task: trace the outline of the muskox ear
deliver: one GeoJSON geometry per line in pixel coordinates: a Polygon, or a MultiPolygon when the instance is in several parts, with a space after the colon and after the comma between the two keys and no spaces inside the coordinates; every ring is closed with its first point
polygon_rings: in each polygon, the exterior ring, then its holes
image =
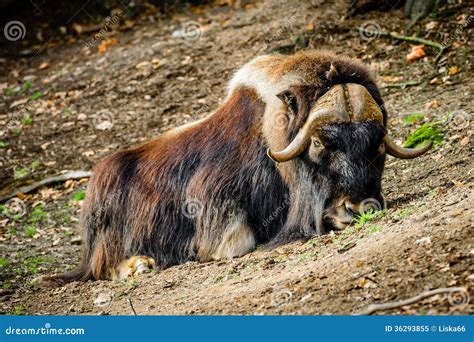
{"type": "Polygon", "coordinates": [[[298,105],[296,96],[293,92],[289,90],[286,90],[276,95],[281,101],[285,103],[290,112],[295,116],[298,110],[298,105]]]}

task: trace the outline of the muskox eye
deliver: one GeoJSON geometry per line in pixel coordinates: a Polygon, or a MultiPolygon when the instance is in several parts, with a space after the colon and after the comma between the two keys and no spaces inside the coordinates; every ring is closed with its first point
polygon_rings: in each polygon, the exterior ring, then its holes
{"type": "Polygon", "coordinates": [[[294,115],[296,115],[298,107],[296,97],[291,91],[287,90],[277,94],[277,97],[285,103],[290,112],[294,115]]]}

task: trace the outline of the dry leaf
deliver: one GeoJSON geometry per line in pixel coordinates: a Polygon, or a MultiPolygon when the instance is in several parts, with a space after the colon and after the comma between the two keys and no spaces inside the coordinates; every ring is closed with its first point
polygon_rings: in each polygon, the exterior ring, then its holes
{"type": "Polygon", "coordinates": [[[28,98],[24,98],[13,102],[10,106],[10,108],[13,108],[17,106],[22,105],[28,102],[28,98]]]}
{"type": "Polygon", "coordinates": [[[86,151],[81,154],[86,157],[90,157],[96,154],[95,153],[95,152],[91,150],[90,151],[86,151]]]}
{"type": "Polygon", "coordinates": [[[436,99],[433,100],[425,104],[425,108],[428,109],[438,108],[440,106],[440,102],[436,99]]]}
{"type": "Polygon", "coordinates": [[[314,30],[314,24],[313,22],[309,22],[305,27],[305,30],[308,32],[310,32],[314,30]]]}
{"type": "Polygon", "coordinates": [[[382,79],[385,82],[399,82],[403,81],[403,76],[383,76],[382,79]]]}
{"type": "Polygon", "coordinates": [[[102,41],[98,47],[98,52],[102,54],[106,52],[108,48],[108,47],[113,46],[118,44],[118,43],[117,39],[113,38],[109,38],[102,41]]]}
{"type": "Polygon", "coordinates": [[[425,56],[426,55],[424,50],[425,46],[426,45],[417,45],[412,47],[410,52],[406,57],[407,62],[412,62],[417,60],[425,56]]]}
{"type": "Polygon", "coordinates": [[[458,74],[460,72],[460,68],[456,66],[451,66],[453,67],[449,68],[449,72],[448,72],[450,76],[452,76],[458,74]]]}
{"type": "Polygon", "coordinates": [[[38,68],[38,70],[43,70],[48,68],[49,67],[49,63],[47,62],[43,62],[43,64],[42,62],[38,68]]]}
{"type": "Polygon", "coordinates": [[[468,145],[470,141],[470,137],[468,136],[464,137],[460,142],[460,145],[463,146],[464,146],[468,145]]]}
{"type": "Polygon", "coordinates": [[[438,23],[434,21],[432,21],[428,22],[425,26],[426,30],[433,30],[437,28],[438,27],[438,23]]]}

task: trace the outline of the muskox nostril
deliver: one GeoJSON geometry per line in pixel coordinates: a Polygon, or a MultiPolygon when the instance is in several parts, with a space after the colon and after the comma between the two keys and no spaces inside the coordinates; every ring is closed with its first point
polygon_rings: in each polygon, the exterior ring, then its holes
{"type": "Polygon", "coordinates": [[[356,207],[353,203],[346,201],[344,204],[346,211],[349,214],[353,217],[357,215],[358,213],[357,209],[356,211],[356,207]]]}

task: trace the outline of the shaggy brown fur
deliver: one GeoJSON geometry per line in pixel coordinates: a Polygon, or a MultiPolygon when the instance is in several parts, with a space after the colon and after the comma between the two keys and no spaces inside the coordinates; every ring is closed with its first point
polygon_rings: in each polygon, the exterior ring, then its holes
{"type": "Polygon", "coordinates": [[[364,85],[382,109],[386,121],[386,115],[380,95],[367,70],[357,62],[327,54],[308,52],[290,56],[264,56],[251,61],[239,71],[231,82],[228,98],[216,112],[203,120],[175,129],[144,145],[116,153],[105,159],[95,167],[82,210],[83,244],[83,258],[78,270],[55,278],[64,281],[108,278],[122,261],[133,256],[149,256],[159,269],[191,260],[207,260],[244,255],[260,244],[273,246],[322,233],[333,227],[325,221],[325,213],[337,198],[348,195],[352,198],[381,197],[380,181],[385,155],[377,152],[385,132],[384,127],[374,122],[328,125],[323,138],[330,148],[311,155],[310,151],[287,163],[276,164],[265,155],[268,147],[281,149],[293,138],[305,121],[314,102],[334,84],[351,82],[364,85]],[[276,96],[287,89],[297,98],[295,103],[286,103],[276,96]]]}

